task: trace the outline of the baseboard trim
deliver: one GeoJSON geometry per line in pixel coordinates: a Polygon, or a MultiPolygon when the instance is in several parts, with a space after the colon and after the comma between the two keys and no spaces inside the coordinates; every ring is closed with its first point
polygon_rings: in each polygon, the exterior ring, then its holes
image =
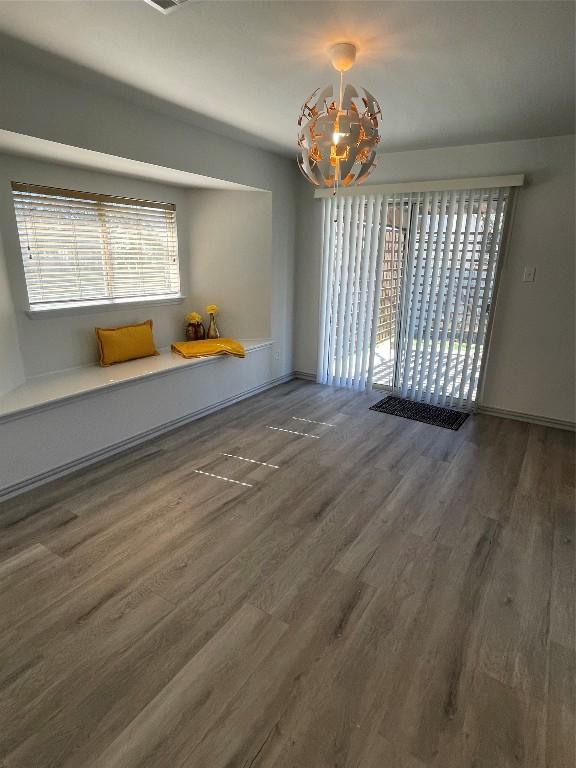
{"type": "Polygon", "coordinates": [[[291,380],[295,378],[295,373],[289,373],[208,406],[176,419],[136,435],[52,469],[0,489],[0,502],[21,494],[34,488],[54,480],[128,450],[149,440],[178,428],[186,424],[291,380]]]}
{"type": "Polygon", "coordinates": [[[474,411],[477,413],[526,422],[544,426],[572,431],[576,431],[576,424],[573,422],[545,417],[519,412],[479,405],[474,411]]]}
{"type": "Polygon", "coordinates": [[[306,380],[316,382],[316,374],[312,373],[309,373],[301,371],[295,371],[294,370],[293,375],[294,378],[306,380]]]}
{"type": "MultiPolygon", "coordinates": [[[[526,413],[477,405],[474,412],[497,417],[516,420],[569,431],[576,431],[576,423],[568,421],[544,417],[526,413]]],[[[296,370],[292,373],[294,378],[312,381],[316,382],[316,374],[296,370]]],[[[379,391],[391,393],[392,387],[386,385],[373,384],[373,389],[379,391]]]]}
{"type": "MultiPolygon", "coordinates": [[[[299,371],[293,371],[233,396],[222,400],[172,421],[138,434],[132,437],[22,481],[0,489],[0,502],[8,499],[54,480],[128,450],[156,437],[178,428],[186,424],[291,380],[298,379],[316,381],[316,374],[299,371]]],[[[572,431],[576,431],[576,423],[486,406],[479,406],[475,409],[477,413],[527,422],[549,427],[572,431]]]]}

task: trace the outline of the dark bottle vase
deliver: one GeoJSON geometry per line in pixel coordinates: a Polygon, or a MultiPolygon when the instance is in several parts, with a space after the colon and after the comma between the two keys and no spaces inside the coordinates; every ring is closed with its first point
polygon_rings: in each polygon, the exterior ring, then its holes
{"type": "Polygon", "coordinates": [[[188,323],[186,329],[186,337],[188,341],[204,340],[206,338],[206,334],[205,329],[202,323],[198,322],[199,323],[188,323]]]}
{"type": "Polygon", "coordinates": [[[210,319],[207,334],[207,339],[216,339],[220,337],[220,334],[216,325],[214,313],[210,313],[210,319]]]}

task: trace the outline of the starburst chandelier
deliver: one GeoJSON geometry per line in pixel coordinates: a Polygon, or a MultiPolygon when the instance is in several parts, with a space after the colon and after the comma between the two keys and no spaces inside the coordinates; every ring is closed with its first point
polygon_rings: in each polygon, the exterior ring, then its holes
{"type": "Polygon", "coordinates": [[[356,58],[356,46],[351,43],[337,43],[329,49],[330,62],[340,74],[339,99],[335,102],[332,86],[316,90],[303,105],[298,122],[299,128],[298,143],[299,149],[298,164],[304,176],[316,186],[334,188],[362,183],[370,173],[374,165],[377,145],[379,141],[378,122],[381,112],[378,102],[367,90],[343,83],[343,73],[352,67],[356,58]]]}

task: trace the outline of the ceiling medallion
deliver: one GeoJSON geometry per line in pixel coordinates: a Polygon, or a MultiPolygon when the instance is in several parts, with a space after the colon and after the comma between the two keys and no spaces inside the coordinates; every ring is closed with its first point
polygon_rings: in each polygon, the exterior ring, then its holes
{"type": "Polygon", "coordinates": [[[378,119],[381,115],[381,109],[375,98],[363,88],[356,89],[352,84],[343,85],[343,73],[352,67],[356,58],[356,46],[351,43],[337,43],[329,49],[330,60],[335,69],[340,72],[340,87],[338,103],[334,100],[332,86],[316,90],[303,105],[298,122],[299,128],[298,143],[299,149],[298,164],[304,176],[316,186],[334,188],[362,183],[373,169],[379,137],[378,128],[378,119]]]}

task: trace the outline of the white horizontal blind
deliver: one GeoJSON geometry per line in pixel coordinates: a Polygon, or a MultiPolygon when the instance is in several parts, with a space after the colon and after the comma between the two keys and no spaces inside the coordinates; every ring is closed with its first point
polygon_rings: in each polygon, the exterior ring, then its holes
{"type": "Polygon", "coordinates": [[[396,389],[402,396],[434,404],[471,408],[476,397],[489,313],[493,295],[496,264],[501,242],[509,188],[463,191],[427,192],[417,197],[413,209],[413,225],[406,265],[402,312],[402,323],[398,345],[396,389]]]}
{"type": "Polygon", "coordinates": [[[12,183],[13,197],[29,300],[30,308],[52,307],[64,304],[127,301],[133,299],[178,296],[180,288],[175,208],[173,204],[134,200],[19,183],[12,183]]]}
{"type": "Polygon", "coordinates": [[[323,201],[323,244],[318,371],[318,382],[362,390],[367,387],[372,359],[373,340],[376,333],[376,317],[375,306],[379,297],[376,290],[378,276],[381,283],[385,227],[380,224],[386,222],[388,202],[382,195],[333,196],[323,201]]]}

